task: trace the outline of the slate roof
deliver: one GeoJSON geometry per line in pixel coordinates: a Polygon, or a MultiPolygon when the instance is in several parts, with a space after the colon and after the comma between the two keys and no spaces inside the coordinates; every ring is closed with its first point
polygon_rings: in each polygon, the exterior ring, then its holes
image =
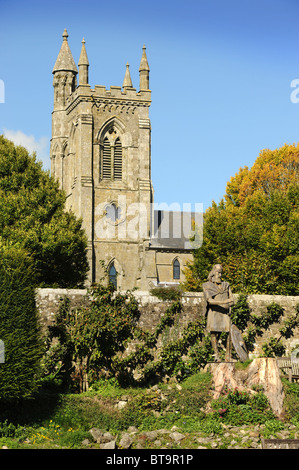
{"type": "Polygon", "coordinates": [[[150,240],[150,248],[153,249],[182,250],[187,251],[194,249],[194,245],[190,241],[190,236],[192,236],[192,219],[198,227],[202,224],[202,214],[192,212],[155,210],[152,225],[152,234],[150,240]]]}

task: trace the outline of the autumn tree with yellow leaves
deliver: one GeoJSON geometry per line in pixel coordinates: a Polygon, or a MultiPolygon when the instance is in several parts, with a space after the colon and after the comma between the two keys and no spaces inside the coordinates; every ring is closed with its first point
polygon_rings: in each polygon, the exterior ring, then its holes
{"type": "Polygon", "coordinates": [[[213,264],[220,263],[224,266],[226,280],[230,282],[232,289],[237,292],[264,294],[299,295],[299,212],[298,208],[299,194],[299,144],[287,145],[275,150],[264,149],[251,168],[244,167],[228,182],[225,195],[219,204],[213,203],[204,215],[203,243],[201,247],[194,251],[194,261],[186,268],[186,290],[200,290],[213,264]]]}

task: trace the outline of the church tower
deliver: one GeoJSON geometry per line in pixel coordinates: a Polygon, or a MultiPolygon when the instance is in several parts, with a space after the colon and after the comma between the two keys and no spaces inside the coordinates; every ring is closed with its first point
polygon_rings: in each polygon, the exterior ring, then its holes
{"type": "Polygon", "coordinates": [[[149,66],[144,45],[139,69],[140,81],[140,91],[134,89],[128,63],[125,68],[123,86],[111,86],[109,90],[101,85],[96,85],[92,89],[89,83],[89,65],[84,38],[77,68],[68,44],[68,35],[65,29],[62,45],[53,69],[54,105],[52,116],[51,163],[51,172],[58,180],[67,197],[67,209],[72,211],[83,220],[82,224],[88,238],[88,247],[90,268],[89,283],[100,282],[103,275],[103,264],[108,269],[109,279],[122,289],[131,289],[135,286],[148,291],[150,281],[157,278],[154,252],[150,250],[151,204],[153,200],[153,190],[151,180],[151,126],[149,116],[149,108],[151,104],[151,92],[149,88],[149,66]]]}

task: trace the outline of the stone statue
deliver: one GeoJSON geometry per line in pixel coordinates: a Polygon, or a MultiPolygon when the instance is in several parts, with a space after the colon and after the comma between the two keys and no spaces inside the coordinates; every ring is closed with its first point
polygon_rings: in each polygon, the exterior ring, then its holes
{"type": "Polygon", "coordinates": [[[215,356],[215,362],[220,362],[220,359],[218,347],[218,337],[221,332],[228,332],[225,360],[227,362],[231,361],[232,344],[231,331],[231,318],[230,320],[231,307],[234,303],[232,293],[228,282],[222,281],[222,274],[223,270],[222,265],[216,263],[213,267],[208,277],[208,281],[202,285],[205,300],[207,304],[207,331],[211,333],[211,341],[215,356]]]}

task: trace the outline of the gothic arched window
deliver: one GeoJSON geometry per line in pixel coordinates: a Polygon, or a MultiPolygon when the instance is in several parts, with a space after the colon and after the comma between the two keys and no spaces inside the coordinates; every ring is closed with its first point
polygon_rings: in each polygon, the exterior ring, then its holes
{"type": "Polygon", "coordinates": [[[109,274],[109,283],[113,284],[116,289],[117,287],[117,273],[113,262],[111,266],[110,266],[108,274],[109,274]]]}
{"type": "Polygon", "coordinates": [[[102,166],[101,171],[102,179],[117,180],[122,180],[122,146],[118,131],[113,127],[106,133],[103,141],[102,148],[101,153],[102,151],[102,166]]]}
{"type": "Polygon", "coordinates": [[[179,263],[178,259],[175,259],[173,263],[173,279],[180,279],[180,261],[179,263]]]}

